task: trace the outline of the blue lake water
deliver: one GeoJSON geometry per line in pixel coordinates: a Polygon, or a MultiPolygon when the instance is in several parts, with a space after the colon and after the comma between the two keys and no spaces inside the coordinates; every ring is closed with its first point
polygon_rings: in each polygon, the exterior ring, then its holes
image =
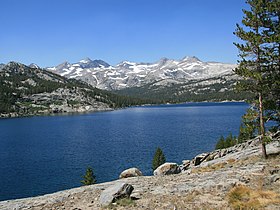
{"type": "Polygon", "coordinates": [[[226,135],[230,132],[237,136],[242,116],[248,107],[246,103],[187,103],[189,104],[136,107],[115,111],[62,116],[49,116],[0,120],[0,200],[20,198],[39,195],[80,186],[81,177],[85,172],[87,166],[93,167],[98,183],[117,179],[121,172],[130,167],[138,167],[146,175],[152,175],[151,164],[156,147],[161,147],[168,162],[176,162],[180,164],[182,160],[192,158],[199,153],[214,149],[217,139],[222,135],[226,135]]]}

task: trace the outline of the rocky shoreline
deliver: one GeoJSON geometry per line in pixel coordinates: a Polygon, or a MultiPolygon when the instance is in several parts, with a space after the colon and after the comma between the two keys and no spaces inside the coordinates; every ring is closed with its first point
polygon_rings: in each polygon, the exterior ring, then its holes
{"type": "Polygon", "coordinates": [[[81,107],[77,109],[73,110],[67,110],[67,111],[62,109],[57,111],[56,109],[54,110],[49,110],[44,112],[33,114],[24,114],[14,113],[4,114],[0,114],[0,121],[1,119],[20,118],[40,116],[42,117],[45,116],[62,116],[73,115],[77,115],[89,113],[102,112],[112,111],[117,110],[109,107],[91,107],[93,106],[89,107],[88,106],[86,107],[81,107]]]}
{"type": "Polygon", "coordinates": [[[113,109],[109,107],[109,105],[99,101],[93,100],[84,96],[81,90],[77,89],[75,91],[63,88],[60,88],[50,93],[46,93],[34,94],[30,96],[21,98],[23,102],[18,102],[17,105],[24,111],[20,112],[0,113],[0,119],[3,118],[29,117],[34,116],[43,116],[55,114],[61,114],[82,113],[89,112],[108,111],[112,111],[113,109]],[[29,110],[37,110],[35,111],[27,111],[29,110]]]}
{"type": "Polygon", "coordinates": [[[274,193],[276,197],[273,201],[266,203],[262,203],[261,209],[280,209],[280,137],[278,132],[277,136],[274,136],[273,141],[267,145],[268,159],[262,159],[261,152],[258,138],[233,147],[202,154],[197,156],[192,160],[183,162],[179,167],[182,172],[166,176],[142,176],[132,177],[104,183],[76,188],[36,197],[4,201],[0,202],[0,209],[87,209],[104,209],[108,208],[117,209],[232,209],[229,199],[228,193],[236,186],[245,186],[251,189],[264,190],[274,193]],[[101,194],[107,189],[115,185],[119,185],[125,182],[134,187],[134,189],[131,195],[133,202],[129,206],[114,204],[108,207],[102,206],[100,199],[101,194]]]}
{"type": "MultiPolygon", "coordinates": [[[[213,101],[209,100],[211,101],[191,102],[179,103],[175,103],[169,104],[171,103],[161,104],[145,104],[141,105],[129,106],[121,108],[112,108],[106,104],[101,102],[95,102],[95,104],[91,105],[87,105],[71,106],[66,102],[68,101],[64,101],[60,104],[52,104],[44,110],[40,111],[36,113],[19,113],[15,112],[7,113],[0,113],[0,119],[16,118],[23,117],[44,116],[63,115],[80,114],[94,112],[112,111],[129,108],[137,107],[150,106],[169,105],[173,105],[189,103],[228,103],[232,102],[239,103],[245,103],[244,99],[239,101],[235,100],[219,101],[213,101]]],[[[34,103],[32,106],[35,107],[40,107],[40,104],[39,106],[34,103]]],[[[42,96],[45,97],[44,93],[42,96]]]]}

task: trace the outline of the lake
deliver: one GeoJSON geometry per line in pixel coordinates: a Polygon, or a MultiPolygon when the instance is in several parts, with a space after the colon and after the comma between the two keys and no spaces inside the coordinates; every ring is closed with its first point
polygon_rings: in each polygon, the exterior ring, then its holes
{"type": "Polygon", "coordinates": [[[234,102],[222,103],[208,103],[191,103],[176,105],[168,105],[136,107],[113,111],[62,116],[48,116],[24,118],[4,119],[0,120],[0,200],[12,199],[40,195],[70,188],[81,186],[81,181],[87,166],[93,167],[98,183],[117,179],[122,171],[130,167],[138,167],[146,175],[152,175],[151,163],[156,148],[161,147],[168,162],[176,162],[180,164],[182,160],[191,159],[197,154],[214,149],[217,139],[222,135],[226,136],[231,132],[237,136],[241,120],[241,117],[249,106],[245,103],[234,102]]]}

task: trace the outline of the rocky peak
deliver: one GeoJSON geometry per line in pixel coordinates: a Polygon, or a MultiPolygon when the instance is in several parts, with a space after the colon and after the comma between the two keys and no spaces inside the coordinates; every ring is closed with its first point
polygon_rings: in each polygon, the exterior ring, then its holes
{"type": "Polygon", "coordinates": [[[58,71],[59,70],[65,69],[70,67],[72,65],[68,62],[66,61],[60,64],[55,67],[58,71]]]}
{"type": "Polygon", "coordinates": [[[192,56],[186,56],[180,61],[184,61],[187,62],[185,61],[190,62],[200,62],[202,61],[197,58],[198,57],[192,56]]]}
{"type": "Polygon", "coordinates": [[[106,67],[111,67],[109,66],[111,65],[106,62],[102,60],[99,59],[97,60],[92,61],[100,65],[99,66],[99,67],[103,67],[101,66],[108,68],[106,67]]]}
{"type": "Polygon", "coordinates": [[[162,65],[166,64],[169,60],[168,58],[164,57],[160,59],[157,63],[160,65],[162,65]]]}
{"type": "Polygon", "coordinates": [[[129,68],[129,67],[134,65],[137,64],[132,62],[126,61],[122,61],[121,63],[117,64],[117,66],[115,67],[122,68],[129,68]]]}
{"type": "Polygon", "coordinates": [[[2,70],[11,72],[15,72],[15,73],[19,72],[23,72],[27,69],[29,68],[25,65],[17,62],[12,61],[10,62],[4,66],[3,66],[2,70]]]}
{"type": "Polygon", "coordinates": [[[33,63],[32,63],[28,66],[32,68],[39,69],[40,68],[37,64],[33,63]]]}
{"type": "Polygon", "coordinates": [[[85,58],[79,61],[78,63],[72,65],[79,65],[83,68],[105,68],[110,66],[109,64],[102,60],[91,60],[91,59],[87,57],[88,58],[85,58]]]}
{"type": "Polygon", "coordinates": [[[89,58],[87,57],[79,61],[79,63],[84,63],[82,64],[94,62],[89,58]]]}

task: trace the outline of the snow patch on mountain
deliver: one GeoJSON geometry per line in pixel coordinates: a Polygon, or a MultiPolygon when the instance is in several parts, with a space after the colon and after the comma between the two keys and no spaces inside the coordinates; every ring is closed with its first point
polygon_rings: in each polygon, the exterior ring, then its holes
{"type": "Polygon", "coordinates": [[[71,64],[67,62],[65,62],[55,67],[46,68],[65,77],[79,79],[89,83],[97,88],[109,90],[117,90],[130,87],[138,87],[152,82],[163,81],[159,84],[165,85],[169,84],[171,81],[177,83],[185,82],[189,80],[200,79],[204,79],[221,76],[234,73],[231,71],[237,66],[234,64],[230,64],[215,62],[204,62],[193,56],[187,56],[182,59],[178,60],[163,58],[154,63],[139,63],[128,61],[124,61],[114,66],[112,66],[101,60],[92,60],[88,58],[83,59],[76,63],[71,64]]]}

